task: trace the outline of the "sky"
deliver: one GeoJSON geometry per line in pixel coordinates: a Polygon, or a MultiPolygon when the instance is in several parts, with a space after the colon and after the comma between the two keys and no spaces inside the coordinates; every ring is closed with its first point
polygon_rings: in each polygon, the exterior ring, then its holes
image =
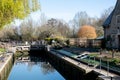
{"type": "Polygon", "coordinates": [[[41,12],[44,13],[45,13],[45,15],[49,18],[53,18],[62,19],[66,21],[67,22],[70,20],[72,20],[76,13],[82,11],[86,11],[89,16],[92,17],[100,17],[100,16],[105,9],[109,9],[108,8],[113,6],[114,7],[116,3],[117,0],[39,0],[40,2],[41,8],[41,12]]]}

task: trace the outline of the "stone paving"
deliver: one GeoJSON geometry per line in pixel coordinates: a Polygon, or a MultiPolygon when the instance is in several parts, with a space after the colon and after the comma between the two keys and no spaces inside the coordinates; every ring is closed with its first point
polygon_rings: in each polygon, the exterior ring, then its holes
{"type": "Polygon", "coordinates": [[[76,54],[80,54],[86,51],[87,52],[93,52],[94,53],[99,52],[99,49],[87,48],[82,48],[76,47],[73,47],[69,48],[63,48],[63,50],[76,54]]]}
{"type": "Polygon", "coordinates": [[[0,68],[3,66],[7,59],[7,57],[3,58],[3,60],[0,60],[0,68]]]}
{"type": "Polygon", "coordinates": [[[89,67],[89,66],[79,62],[70,58],[60,54],[56,54],[57,53],[53,51],[52,53],[54,53],[62,58],[72,63],[73,64],[82,68],[87,71],[85,72],[87,73],[91,71],[94,71],[100,73],[101,75],[115,77],[119,75],[112,73],[111,73],[107,71],[102,69],[98,69],[94,67],[89,67]]]}
{"type": "Polygon", "coordinates": [[[4,55],[6,56],[2,59],[4,60],[0,60],[0,73],[4,67],[4,66],[10,58],[11,56],[11,54],[7,55],[4,55]]]}

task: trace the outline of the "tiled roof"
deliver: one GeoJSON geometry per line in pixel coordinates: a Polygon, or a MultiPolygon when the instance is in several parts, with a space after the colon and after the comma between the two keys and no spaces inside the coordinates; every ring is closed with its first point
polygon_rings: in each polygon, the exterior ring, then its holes
{"type": "Polygon", "coordinates": [[[111,22],[114,11],[114,9],[108,17],[103,24],[104,29],[105,27],[109,27],[109,26],[111,22]]]}

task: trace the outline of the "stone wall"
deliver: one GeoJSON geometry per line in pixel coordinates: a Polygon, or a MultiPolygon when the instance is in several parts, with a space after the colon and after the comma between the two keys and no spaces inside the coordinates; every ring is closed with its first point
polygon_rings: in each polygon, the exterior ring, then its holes
{"type": "Polygon", "coordinates": [[[0,80],[7,80],[7,78],[9,74],[13,64],[13,55],[11,55],[13,54],[9,55],[8,59],[6,60],[4,64],[0,69],[0,80]]]}
{"type": "Polygon", "coordinates": [[[86,74],[86,70],[84,70],[84,69],[79,67],[75,65],[70,62],[69,62],[58,56],[54,54],[51,53],[53,52],[47,52],[46,54],[47,58],[50,63],[51,65],[52,63],[52,66],[56,69],[57,69],[58,72],[64,77],[65,77],[66,80],[96,80],[98,77],[99,73],[97,73],[93,71],[90,72],[86,74]]]}

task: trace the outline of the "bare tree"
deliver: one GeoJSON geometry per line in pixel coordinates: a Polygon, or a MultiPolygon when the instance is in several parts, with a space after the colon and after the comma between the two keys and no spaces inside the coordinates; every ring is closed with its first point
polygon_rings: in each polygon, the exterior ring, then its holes
{"type": "Polygon", "coordinates": [[[47,24],[47,18],[44,13],[41,13],[40,17],[39,15],[39,18],[37,22],[37,26],[39,27],[43,25],[47,24]]]}
{"type": "Polygon", "coordinates": [[[69,35],[69,30],[70,30],[67,23],[62,20],[55,19],[51,18],[53,19],[49,19],[46,24],[45,24],[40,27],[38,27],[37,32],[39,29],[39,33],[37,35],[39,36],[39,40],[41,37],[42,39],[45,38],[49,37],[56,38],[54,37],[59,36],[68,37],[69,35]]]}
{"type": "Polygon", "coordinates": [[[6,40],[4,39],[14,40],[18,40],[19,39],[19,35],[17,29],[17,27],[15,25],[11,24],[9,25],[8,25],[5,27],[0,31],[0,36],[1,34],[0,38],[6,40]]]}
{"type": "Polygon", "coordinates": [[[96,29],[96,32],[98,36],[99,38],[99,36],[103,36],[104,32],[103,31],[103,27],[102,26],[104,22],[113,10],[113,7],[111,7],[103,11],[103,13],[102,13],[100,18],[94,18],[93,22],[92,23],[92,27],[93,25],[96,29]]]}
{"type": "Polygon", "coordinates": [[[79,28],[84,25],[90,25],[90,18],[86,12],[84,11],[82,12],[80,12],[76,13],[73,19],[73,20],[70,21],[69,24],[72,28],[73,29],[72,32],[73,30],[72,34],[73,32],[73,37],[77,37],[77,33],[79,28]]]}
{"type": "Polygon", "coordinates": [[[24,21],[20,26],[20,31],[23,42],[25,40],[32,40],[34,36],[33,33],[34,35],[34,29],[35,31],[32,19],[27,20],[29,21],[24,21]]]}

